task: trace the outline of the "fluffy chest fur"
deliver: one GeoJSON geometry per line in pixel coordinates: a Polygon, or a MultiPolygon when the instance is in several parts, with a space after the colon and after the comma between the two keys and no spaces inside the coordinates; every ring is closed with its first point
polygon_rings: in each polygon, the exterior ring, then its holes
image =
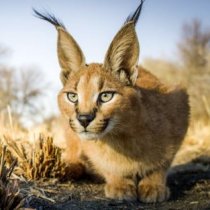
{"type": "Polygon", "coordinates": [[[93,142],[91,143],[82,143],[82,148],[84,153],[88,158],[94,171],[95,172],[103,176],[103,174],[110,175],[114,173],[114,174],[122,176],[134,176],[138,174],[142,174],[143,170],[144,167],[142,166],[143,162],[140,162],[122,154],[109,146],[105,143],[97,142],[93,142]]]}

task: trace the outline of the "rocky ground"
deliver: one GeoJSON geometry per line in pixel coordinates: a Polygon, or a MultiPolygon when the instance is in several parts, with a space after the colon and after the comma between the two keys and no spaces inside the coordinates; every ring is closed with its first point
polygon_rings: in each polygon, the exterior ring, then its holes
{"type": "Polygon", "coordinates": [[[127,202],[111,200],[104,197],[103,187],[104,183],[95,183],[90,180],[84,180],[77,182],[60,183],[55,180],[46,180],[41,182],[31,183],[27,187],[33,195],[26,199],[25,207],[40,210],[47,209],[54,210],[77,210],[86,209],[97,210],[95,209],[104,210],[127,210],[125,209],[133,210],[154,210],[158,209],[163,210],[210,210],[210,162],[209,158],[199,158],[189,163],[177,166],[171,168],[168,174],[168,185],[171,190],[171,197],[169,201],[157,204],[145,204],[138,202],[127,202]]]}

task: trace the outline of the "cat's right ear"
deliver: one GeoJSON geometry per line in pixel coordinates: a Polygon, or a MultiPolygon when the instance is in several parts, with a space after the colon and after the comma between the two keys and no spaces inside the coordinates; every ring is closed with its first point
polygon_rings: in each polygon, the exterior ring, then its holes
{"type": "Polygon", "coordinates": [[[85,65],[85,58],[82,51],[77,43],[73,37],[67,31],[62,23],[52,15],[48,13],[47,14],[43,14],[34,9],[34,12],[36,15],[38,17],[49,22],[55,26],[58,32],[57,50],[59,63],[61,67],[62,71],[61,72],[61,80],[64,86],[71,72],[73,72],[77,71],[80,67],[85,65]]]}

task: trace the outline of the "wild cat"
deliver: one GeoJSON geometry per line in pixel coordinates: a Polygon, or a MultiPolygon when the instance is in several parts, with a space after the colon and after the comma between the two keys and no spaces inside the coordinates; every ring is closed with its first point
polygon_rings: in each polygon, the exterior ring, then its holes
{"type": "Polygon", "coordinates": [[[43,14],[35,10],[34,11],[38,17],[49,22],[55,26],[58,32],[58,39],[57,46],[58,58],[61,68],[61,80],[64,85],[58,95],[58,102],[60,110],[65,120],[65,127],[67,135],[67,154],[70,165],[72,165],[72,173],[80,174],[84,169],[98,174],[103,177],[106,183],[105,188],[105,195],[110,198],[118,199],[133,200],[138,199],[144,202],[161,202],[169,198],[170,193],[166,183],[166,173],[171,163],[176,152],[180,146],[187,130],[189,113],[188,96],[186,92],[180,88],[165,87],[157,78],[137,64],[139,56],[139,44],[135,28],[137,22],[142,9],[143,1],[132,15],[130,15],[111,43],[105,56],[103,64],[96,63],[86,64],[84,55],[76,41],[67,31],[64,25],[52,15],[48,14],[43,14]]]}

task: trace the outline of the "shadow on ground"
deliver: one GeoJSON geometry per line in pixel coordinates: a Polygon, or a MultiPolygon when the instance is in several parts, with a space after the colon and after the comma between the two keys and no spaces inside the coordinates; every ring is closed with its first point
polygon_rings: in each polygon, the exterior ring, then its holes
{"type": "Polygon", "coordinates": [[[169,170],[167,183],[171,190],[171,197],[169,201],[157,204],[145,204],[138,202],[127,202],[111,200],[104,197],[103,188],[104,185],[85,180],[74,183],[52,185],[47,183],[48,182],[37,184],[44,189],[48,189],[48,196],[57,202],[53,203],[43,199],[32,197],[26,200],[26,207],[39,209],[62,210],[79,210],[83,209],[100,210],[133,210],[172,210],[210,210],[210,158],[206,157],[200,157],[187,164],[180,165],[173,167],[169,170]],[[53,190],[54,188],[55,192],[53,195],[53,190]]]}

